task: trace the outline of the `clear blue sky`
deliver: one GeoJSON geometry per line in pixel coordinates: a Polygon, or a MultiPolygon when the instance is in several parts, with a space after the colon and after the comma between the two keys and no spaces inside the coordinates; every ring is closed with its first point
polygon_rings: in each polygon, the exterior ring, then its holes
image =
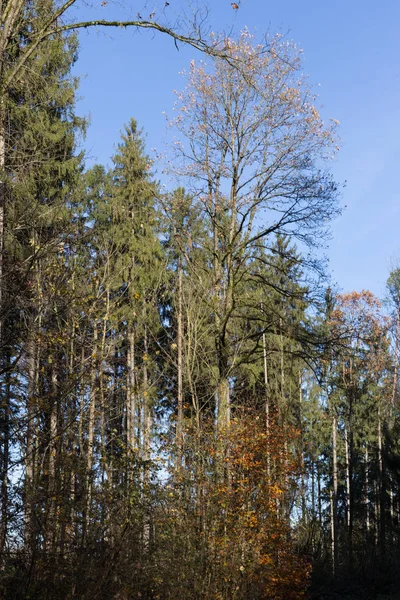
{"type": "MultiPolygon", "coordinates": [[[[210,0],[209,22],[214,30],[239,30],[246,26],[261,33],[268,31],[285,33],[304,50],[304,71],[315,85],[324,118],[332,117],[340,121],[341,152],[331,167],[336,180],[347,183],[342,195],[342,204],[347,206],[342,216],[332,226],[333,237],[327,249],[332,277],[344,291],[368,289],[382,298],[392,259],[400,261],[400,185],[398,175],[400,171],[400,1],[336,0],[325,2],[318,0],[283,0],[272,2],[265,0],[241,0],[239,11],[234,11],[229,0],[210,0]]],[[[147,149],[163,150],[166,128],[165,112],[171,113],[174,100],[173,90],[184,88],[184,80],[179,72],[188,67],[191,58],[201,58],[194,50],[182,47],[177,51],[172,41],[164,36],[144,31],[109,29],[105,31],[85,30],[80,35],[80,56],[73,72],[82,77],[78,113],[90,116],[91,122],[84,145],[89,157],[88,164],[97,161],[109,165],[123,126],[133,115],[147,134],[147,149]]],[[[105,18],[117,13],[119,17],[135,17],[144,1],[125,0],[125,8],[108,5],[101,7],[100,0],[95,0],[93,14],[105,18]]],[[[186,0],[170,0],[166,10],[180,14],[186,0]]],[[[80,9],[77,16],[88,16],[87,9],[80,9]]],[[[154,0],[143,16],[153,9],[154,0]]]]}

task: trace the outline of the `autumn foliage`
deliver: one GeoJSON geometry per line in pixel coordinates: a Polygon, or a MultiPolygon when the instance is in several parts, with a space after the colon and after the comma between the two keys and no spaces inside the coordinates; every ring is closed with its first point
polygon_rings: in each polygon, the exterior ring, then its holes
{"type": "Polygon", "coordinates": [[[180,479],[174,478],[174,485],[167,499],[169,527],[165,527],[165,511],[163,525],[164,531],[169,531],[168,544],[170,551],[174,548],[175,560],[168,570],[168,578],[173,588],[169,597],[179,597],[209,600],[237,600],[246,599],[295,600],[303,598],[309,582],[309,564],[297,553],[289,533],[289,524],[285,506],[290,486],[299,468],[294,457],[284,450],[294,438],[294,432],[271,424],[269,434],[262,418],[242,415],[231,423],[230,429],[216,437],[210,428],[208,435],[202,432],[201,439],[194,433],[186,437],[185,457],[186,467],[180,479]]]}
{"type": "Polygon", "coordinates": [[[388,318],[383,316],[381,302],[368,290],[338,295],[336,299],[336,304],[331,316],[331,333],[333,341],[337,344],[338,352],[343,361],[342,368],[342,378],[344,383],[353,384],[358,375],[362,372],[366,372],[368,376],[376,381],[384,374],[388,359],[388,341],[387,334],[390,323],[388,318]]]}

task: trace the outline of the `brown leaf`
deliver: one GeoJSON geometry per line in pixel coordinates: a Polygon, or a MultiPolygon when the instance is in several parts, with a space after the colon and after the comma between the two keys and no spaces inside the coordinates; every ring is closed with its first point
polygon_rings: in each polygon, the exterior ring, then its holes
{"type": "Polygon", "coordinates": [[[239,4],[232,2],[231,5],[234,10],[238,10],[239,8],[239,4]]]}

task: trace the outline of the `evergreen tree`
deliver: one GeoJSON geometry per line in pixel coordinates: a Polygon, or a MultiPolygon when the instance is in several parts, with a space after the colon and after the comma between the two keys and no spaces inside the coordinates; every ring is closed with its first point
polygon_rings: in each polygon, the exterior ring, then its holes
{"type": "MultiPolygon", "coordinates": [[[[76,58],[76,38],[56,35],[47,40],[26,65],[26,77],[13,83],[3,101],[1,109],[1,135],[3,147],[2,182],[2,209],[1,320],[1,339],[2,377],[1,400],[3,424],[3,439],[2,550],[6,547],[8,536],[17,533],[25,537],[27,552],[34,552],[41,536],[43,545],[50,544],[48,535],[55,512],[57,463],[64,444],[58,437],[66,409],[64,392],[54,393],[64,375],[64,366],[56,360],[67,312],[68,298],[61,295],[68,278],[63,270],[64,257],[63,246],[68,234],[68,203],[79,177],[81,158],[76,152],[77,137],[84,129],[84,121],[73,115],[77,81],[70,76],[70,70],[76,58]],[[25,480],[22,486],[9,464],[21,465],[16,456],[24,459],[25,480]],[[9,511],[11,505],[22,506],[24,524],[21,528],[21,511],[9,511]],[[23,435],[16,438],[14,433],[22,427],[23,435]]],[[[35,2],[28,5],[14,32],[13,44],[7,48],[6,60],[13,61],[30,43],[30,30],[47,21],[52,10],[51,2],[35,2]]]]}

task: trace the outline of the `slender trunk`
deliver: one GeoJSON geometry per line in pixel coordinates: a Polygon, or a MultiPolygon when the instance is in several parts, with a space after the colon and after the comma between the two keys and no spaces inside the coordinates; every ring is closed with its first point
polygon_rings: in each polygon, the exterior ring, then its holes
{"type": "Polygon", "coordinates": [[[334,578],[336,574],[336,547],[335,538],[336,534],[335,529],[335,517],[334,498],[334,494],[331,488],[330,492],[330,516],[331,538],[331,555],[332,561],[331,559],[332,574],[334,578]]]}
{"type": "MultiPolygon", "coordinates": [[[[103,468],[106,472],[108,482],[111,487],[112,484],[112,458],[109,460],[106,456],[106,439],[107,435],[106,426],[105,388],[104,373],[102,368],[99,368],[99,384],[101,403],[102,415],[101,413],[102,443],[103,468]]],[[[106,343],[108,328],[108,324],[110,313],[110,291],[107,287],[106,294],[106,313],[103,320],[102,334],[100,346],[99,361],[100,366],[106,359],[106,343]]],[[[108,456],[112,457],[112,452],[110,452],[108,456]]],[[[134,359],[134,353],[131,358],[134,359]]]]}
{"type": "Polygon", "coordinates": [[[374,487],[374,512],[375,534],[375,545],[377,549],[379,547],[380,525],[380,481],[377,481],[374,487]]]}
{"type": "Polygon", "coordinates": [[[270,413],[269,396],[268,373],[267,355],[266,340],[266,336],[264,332],[262,336],[263,354],[263,363],[264,383],[265,401],[265,405],[266,425],[267,435],[269,434],[270,422],[270,413]]]}
{"type": "Polygon", "coordinates": [[[147,328],[145,325],[144,340],[144,350],[143,373],[143,458],[146,462],[150,460],[151,442],[150,438],[151,432],[151,420],[152,422],[151,407],[149,393],[148,370],[147,366],[148,354],[148,347],[147,328]]]}
{"type": "Polygon", "coordinates": [[[301,506],[302,518],[304,522],[307,514],[306,509],[306,495],[305,472],[304,447],[303,415],[303,409],[302,386],[302,375],[300,370],[299,373],[299,407],[300,429],[300,440],[301,446],[300,450],[301,454],[301,506]]]}
{"type": "Polygon", "coordinates": [[[289,481],[289,476],[288,461],[289,453],[288,442],[285,437],[284,444],[284,461],[283,459],[284,467],[284,480],[285,490],[283,496],[283,516],[286,520],[288,528],[288,531],[290,531],[291,506],[290,501],[289,488],[290,490],[289,481]]]}
{"type": "Polygon", "coordinates": [[[182,301],[182,270],[181,259],[179,259],[178,270],[178,300],[177,323],[177,409],[178,407],[176,434],[177,456],[177,466],[179,470],[182,466],[183,433],[183,361],[183,324],[182,301]]]}
{"type": "Polygon", "coordinates": [[[100,464],[101,489],[103,493],[102,498],[102,516],[101,521],[104,533],[103,540],[107,541],[111,540],[110,518],[109,501],[108,491],[111,479],[111,473],[109,467],[109,461],[107,453],[106,426],[106,412],[105,397],[103,372],[100,368],[99,377],[99,392],[101,413],[100,416],[100,456],[99,460],[100,464]]]}
{"type": "MultiPolygon", "coordinates": [[[[75,398],[69,402],[70,406],[68,410],[69,418],[67,451],[71,457],[69,479],[69,499],[64,498],[64,502],[70,507],[66,511],[70,518],[65,523],[65,542],[69,547],[73,541],[75,528],[76,490],[76,466],[77,457],[76,446],[78,430],[77,429],[79,406],[78,402],[79,394],[75,398]]],[[[77,323],[74,316],[71,323],[70,357],[69,364],[69,377],[71,381],[75,380],[75,389],[79,390],[79,384],[75,377],[75,369],[78,374],[79,368],[76,355],[76,335],[77,323]]],[[[72,282],[73,288],[75,294],[75,272],[73,272],[72,282]]],[[[68,484],[66,481],[66,488],[68,491],[68,484]]]]}
{"type": "Polygon", "coordinates": [[[46,546],[49,551],[54,548],[57,535],[56,529],[57,525],[56,515],[57,501],[56,489],[57,487],[56,474],[57,442],[58,400],[58,381],[55,364],[51,371],[51,380],[52,388],[50,412],[49,435],[50,436],[49,445],[48,480],[48,509],[46,527],[46,546]]]}
{"type": "Polygon", "coordinates": [[[8,353],[5,359],[5,377],[4,396],[2,400],[2,419],[1,430],[3,440],[1,474],[1,512],[0,535],[0,570],[2,567],[2,559],[6,544],[8,532],[8,488],[9,466],[10,421],[10,394],[11,390],[10,373],[10,357],[8,353]]]}
{"type": "Polygon", "coordinates": [[[311,500],[312,512],[313,516],[315,515],[316,511],[316,506],[315,485],[315,463],[313,460],[312,464],[311,473],[311,500]]]}
{"type": "MultiPolygon", "coordinates": [[[[147,327],[145,324],[144,331],[144,350],[143,373],[143,459],[144,463],[143,470],[143,491],[145,499],[149,502],[150,472],[150,467],[149,463],[151,456],[151,428],[152,424],[151,403],[149,388],[147,363],[148,357],[148,348],[147,327]]],[[[143,525],[143,551],[148,553],[150,541],[150,533],[151,529],[150,522],[150,512],[145,510],[143,525]]]]}
{"type": "MultiPolygon", "coordinates": [[[[3,287],[4,283],[3,279],[4,275],[3,268],[4,244],[5,208],[5,128],[4,99],[2,96],[0,99],[0,356],[4,355],[3,325],[4,319],[4,296],[3,287]]],[[[3,401],[3,455],[2,482],[1,488],[2,498],[2,505],[1,510],[2,518],[2,522],[0,526],[0,555],[2,555],[5,546],[7,534],[8,500],[8,473],[9,451],[9,418],[10,416],[9,397],[5,389],[3,401]]],[[[2,60],[0,58],[0,74],[2,74],[3,68],[2,60]]],[[[0,364],[2,369],[4,365],[0,364]]]]}
{"type": "MultiPolygon", "coordinates": [[[[3,265],[4,243],[5,207],[5,155],[4,98],[0,98],[0,357],[4,356],[3,324],[4,320],[3,265]]],[[[9,446],[9,430],[10,408],[8,387],[6,383],[6,388],[0,398],[2,404],[3,418],[2,430],[3,434],[3,451],[2,478],[1,491],[2,499],[1,509],[2,521],[0,525],[0,555],[2,556],[5,547],[7,535],[8,507],[8,480],[9,446]]],[[[0,75],[2,71],[2,62],[0,59],[0,75]]],[[[5,367],[1,361],[0,368],[5,367]]]]}
{"type": "Polygon", "coordinates": [[[379,472],[379,544],[382,557],[386,552],[386,491],[385,472],[383,460],[382,430],[381,411],[380,405],[378,408],[378,450],[379,472]]]}
{"type": "Polygon", "coordinates": [[[285,382],[284,359],[284,342],[282,329],[283,327],[282,318],[280,318],[279,326],[280,328],[280,387],[280,408],[279,415],[282,422],[283,418],[283,412],[285,409],[285,382]]]}
{"type": "Polygon", "coordinates": [[[331,521],[332,543],[332,566],[333,574],[337,573],[337,505],[338,483],[337,453],[337,427],[336,416],[335,413],[332,417],[332,469],[333,489],[331,493],[331,521]]]}
{"type": "Polygon", "coordinates": [[[349,449],[348,432],[346,427],[344,431],[345,451],[346,475],[346,521],[348,530],[350,526],[350,462],[349,449]]]}
{"type": "Polygon", "coordinates": [[[100,447],[99,464],[101,476],[102,506],[102,520],[104,524],[104,539],[112,543],[114,534],[112,524],[110,518],[110,505],[112,505],[113,483],[113,435],[109,430],[107,426],[110,415],[107,410],[109,403],[106,404],[105,397],[107,390],[104,373],[102,366],[106,359],[106,343],[110,313],[110,290],[107,286],[106,293],[106,311],[103,320],[99,352],[98,371],[98,386],[100,405],[100,447]],[[106,479],[107,485],[104,485],[106,479]],[[107,442],[107,435],[108,439],[109,445],[107,442]]]}
{"type": "Polygon", "coordinates": [[[337,498],[338,486],[338,478],[337,455],[337,423],[335,414],[332,418],[332,445],[333,467],[333,489],[334,497],[337,498]]]}
{"type": "Polygon", "coordinates": [[[387,486],[389,489],[389,494],[390,516],[390,524],[389,531],[390,541],[393,545],[395,538],[394,514],[394,503],[393,482],[392,477],[387,472],[387,486]]]}
{"type": "Polygon", "coordinates": [[[86,358],[85,353],[85,348],[82,344],[80,363],[80,371],[81,385],[79,397],[79,406],[78,410],[79,414],[78,431],[78,446],[79,456],[83,457],[84,455],[83,426],[84,426],[85,402],[86,387],[85,374],[85,362],[86,358]]]}
{"type": "MultiPolygon", "coordinates": [[[[5,389],[0,399],[2,406],[3,418],[2,428],[3,440],[3,459],[1,477],[2,477],[1,492],[1,509],[2,521],[0,525],[0,554],[2,557],[5,546],[7,535],[8,507],[8,473],[9,451],[9,420],[10,416],[9,395],[5,389]]],[[[4,118],[4,100],[2,97],[0,100],[0,356],[4,356],[3,341],[3,320],[4,316],[3,297],[3,262],[4,240],[4,222],[5,200],[5,141],[4,118]]],[[[0,73],[2,72],[1,61],[0,62],[0,73]]],[[[4,364],[0,364],[1,369],[4,364]]]]}
{"type": "Polygon", "coordinates": [[[321,471],[319,463],[319,461],[317,461],[317,483],[318,503],[318,519],[320,527],[322,526],[322,503],[321,482],[321,471]]]}
{"type": "MultiPolygon", "coordinates": [[[[269,393],[268,371],[267,356],[266,337],[264,332],[262,336],[263,354],[263,363],[264,381],[265,403],[266,432],[267,436],[267,478],[270,482],[270,447],[270,416],[269,393]]],[[[263,306],[260,307],[263,308],[263,306]]]]}
{"type": "Polygon", "coordinates": [[[35,403],[36,390],[36,362],[35,358],[36,350],[35,344],[33,338],[33,327],[30,333],[31,336],[27,344],[28,378],[27,417],[27,426],[26,445],[25,468],[26,472],[25,481],[25,546],[33,551],[34,537],[34,509],[35,503],[34,499],[35,453],[35,445],[34,436],[36,401],[35,403]]]}
{"type": "Polygon", "coordinates": [[[4,98],[0,98],[0,350],[3,346],[3,327],[5,311],[4,302],[4,241],[6,193],[5,170],[5,128],[4,121],[5,117],[4,112],[4,98]]]}
{"type": "MultiPolygon", "coordinates": [[[[184,368],[191,400],[195,415],[197,434],[200,435],[200,404],[193,375],[195,371],[194,365],[196,364],[197,353],[196,350],[198,345],[197,334],[196,319],[186,303],[185,306],[184,320],[186,325],[185,337],[186,343],[186,351],[183,356],[184,360],[184,368]]],[[[193,298],[191,298],[191,302],[193,302],[193,298]]]]}
{"type": "Polygon", "coordinates": [[[337,446],[337,424],[336,415],[332,415],[332,446],[333,488],[331,499],[331,519],[332,541],[332,557],[333,569],[334,575],[337,571],[337,506],[338,484],[337,446]]]}
{"type": "MultiPolygon", "coordinates": [[[[217,222],[219,212],[218,199],[216,194],[213,209],[213,274],[214,278],[213,285],[214,301],[215,305],[214,310],[215,340],[219,372],[220,377],[221,375],[221,338],[220,334],[221,324],[221,264],[219,258],[220,251],[219,244],[219,232],[217,222]]],[[[219,383],[217,383],[215,395],[217,418],[217,429],[220,429],[222,425],[220,418],[224,418],[221,411],[222,403],[220,396],[219,383]]],[[[209,176],[208,184],[210,201],[214,196],[213,188],[211,182],[213,177],[209,176]]],[[[207,158],[208,156],[208,145],[207,147],[207,158]]]]}
{"type": "Polygon", "coordinates": [[[50,414],[50,433],[49,456],[49,477],[50,487],[54,489],[54,485],[56,476],[56,464],[57,442],[57,413],[58,403],[57,392],[58,384],[56,371],[53,366],[51,376],[52,388],[52,392],[50,414]]]}
{"type": "Polygon", "coordinates": [[[365,499],[365,519],[367,534],[369,534],[370,528],[370,524],[369,501],[369,461],[368,444],[366,444],[365,451],[365,493],[364,491],[365,499]]]}
{"type": "Polygon", "coordinates": [[[95,419],[96,407],[96,399],[97,391],[96,387],[97,379],[97,341],[98,337],[97,332],[97,326],[95,323],[93,333],[93,345],[91,371],[89,399],[88,437],[86,465],[86,483],[85,487],[86,491],[86,499],[85,516],[84,537],[83,542],[85,545],[87,538],[89,529],[91,509],[92,499],[92,472],[93,462],[94,440],[95,419]]]}
{"type": "Polygon", "coordinates": [[[346,477],[346,484],[347,506],[346,515],[348,531],[348,547],[349,565],[350,571],[353,567],[353,492],[352,494],[353,482],[352,470],[353,468],[353,444],[352,427],[350,422],[349,428],[344,430],[345,438],[346,477]]]}
{"type": "Polygon", "coordinates": [[[126,409],[127,419],[127,443],[129,454],[134,453],[136,449],[135,424],[136,414],[136,389],[135,366],[135,335],[133,323],[129,328],[128,337],[128,347],[127,366],[128,370],[127,375],[127,405],[126,409]]]}

